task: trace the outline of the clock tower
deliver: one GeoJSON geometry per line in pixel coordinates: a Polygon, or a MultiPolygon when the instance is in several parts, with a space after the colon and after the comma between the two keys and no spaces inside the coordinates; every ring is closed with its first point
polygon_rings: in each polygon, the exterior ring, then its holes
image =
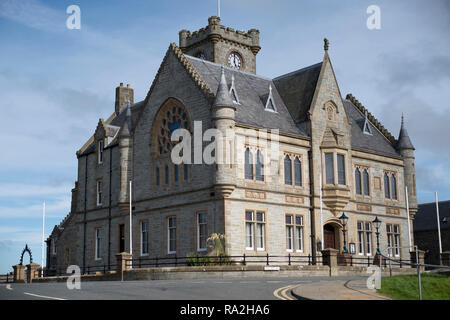
{"type": "Polygon", "coordinates": [[[208,26],[192,33],[186,30],[179,31],[179,46],[184,53],[198,58],[203,59],[242,71],[256,73],[256,56],[260,49],[259,34],[259,30],[252,29],[247,32],[239,31],[221,25],[219,17],[213,16],[208,19],[208,26]]]}

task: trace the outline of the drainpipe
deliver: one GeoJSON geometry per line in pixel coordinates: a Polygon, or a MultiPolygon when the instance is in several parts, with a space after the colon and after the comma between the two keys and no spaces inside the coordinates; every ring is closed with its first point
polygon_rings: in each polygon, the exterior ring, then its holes
{"type": "Polygon", "coordinates": [[[88,156],[90,155],[86,155],[85,166],[85,181],[84,200],[84,219],[83,238],[83,273],[85,269],[86,257],[86,230],[87,222],[86,224],[87,204],[87,190],[88,170],[88,156]]]}
{"type": "Polygon", "coordinates": [[[111,209],[112,199],[111,201],[112,193],[112,147],[110,147],[109,158],[109,195],[108,216],[108,269],[111,262],[111,209]]]}
{"type": "Polygon", "coordinates": [[[311,227],[310,234],[311,247],[312,263],[316,265],[316,258],[315,235],[315,226],[314,205],[314,197],[315,193],[314,188],[315,188],[314,184],[313,175],[313,160],[312,151],[308,151],[309,170],[310,192],[310,229],[311,227]]]}

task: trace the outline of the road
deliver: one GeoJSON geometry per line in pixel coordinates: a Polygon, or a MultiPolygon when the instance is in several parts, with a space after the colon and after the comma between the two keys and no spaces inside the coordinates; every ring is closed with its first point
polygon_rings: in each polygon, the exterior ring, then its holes
{"type": "Polygon", "coordinates": [[[285,300],[294,300],[289,291],[295,286],[318,281],[326,281],[340,279],[344,280],[361,279],[361,277],[303,277],[301,278],[261,278],[227,279],[179,280],[127,281],[123,282],[117,281],[102,281],[82,282],[80,290],[69,290],[65,283],[0,284],[0,300],[103,300],[274,300],[278,299],[285,300]]]}

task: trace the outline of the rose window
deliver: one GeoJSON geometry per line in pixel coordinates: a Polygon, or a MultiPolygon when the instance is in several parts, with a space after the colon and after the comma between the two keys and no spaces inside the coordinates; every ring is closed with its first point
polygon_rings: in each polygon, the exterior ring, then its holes
{"type": "Polygon", "coordinates": [[[186,110],[181,106],[170,106],[161,110],[161,118],[158,133],[158,143],[159,153],[164,154],[170,152],[174,146],[179,141],[172,142],[171,137],[172,133],[177,129],[185,129],[190,131],[190,123],[186,110]]]}

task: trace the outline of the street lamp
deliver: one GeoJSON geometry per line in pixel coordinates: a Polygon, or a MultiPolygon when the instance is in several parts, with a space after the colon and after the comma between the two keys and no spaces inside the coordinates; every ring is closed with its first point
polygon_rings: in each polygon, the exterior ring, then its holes
{"type": "Polygon", "coordinates": [[[373,222],[372,222],[374,225],[376,229],[377,245],[377,254],[381,254],[379,243],[379,228],[381,224],[382,221],[378,219],[378,217],[377,216],[373,222]]]}
{"type": "Polygon", "coordinates": [[[343,241],[344,239],[343,253],[348,253],[348,250],[346,246],[346,227],[348,219],[348,217],[344,214],[346,213],[342,213],[342,214],[339,218],[341,221],[343,228],[342,233],[343,231],[343,241]]]}

